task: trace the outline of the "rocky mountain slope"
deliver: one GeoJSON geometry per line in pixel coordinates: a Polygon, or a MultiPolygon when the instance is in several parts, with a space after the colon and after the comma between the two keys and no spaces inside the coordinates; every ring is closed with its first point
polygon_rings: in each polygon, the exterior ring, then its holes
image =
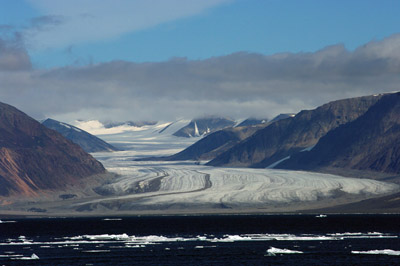
{"type": "Polygon", "coordinates": [[[364,114],[357,119],[333,130],[320,139],[316,146],[310,151],[304,152],[291,156],[291,158],[283,162],[276,167],[281,168],[316,170],[322,167],[349,168],[349,169],[368,170],[390,173],[400,173],[400,93],[386,94],[373,106],[364,114]]]}
{"type": "MultiPolygon", "coordinates": [[[[192,145],[180,152],[176,154],[167,157],[153,158],[159,160],[170,160],[174,161],[179,160],[210,160],[229,149],[244,139],[250,136],[265,125],[261,124],[256,126],[245,126],[232,128],[228,128],[217,131],[206,136],[192,145]]],[[[148,160],[148,158],[142,160],[148,160]]]]}
{"type": "Polygon", "coordinates": [[[248,126],[263,124],[266,124],[268,121],[268,119],[261,119],[249,118],[243,121],[239,124],[238,125],[237,127],[248,126]]]}
{"type": "Polygon", "coordinates": [[[180,129],[173,134],[174,136],[183,137],[197,137],[214,132],[221,129],[234,126],[236,122],[233,120],[227,118],[213,117],[205,117],[207,118],[193,119],[190,123],[184,127],[180,129]]]}
{"type": "Polygon", "coordinates": [[[285,114],[280,114],[273,118],[270,122],[270,123],[285,119],[291,117],[293,117],[297,114],[292,113],[283,113],[285,114]]]}
{"type": "Polygon", "coordinates": [[[300,112],[295,116],[277,121],[258,131],[251,136],[220,155],[208,163],[208,165],[215,166],[266,167],[302,150],[309,149],[318,142],[319,139],[331,130],[343,124],[353,121],[363,114],[382,97],[381,96],[369,96],[340,100],[328,103],[313,110],[305,110],[300,112]]]}
{"type": "Polygon", "coordinates": [[[68,140],[56,131],[47,128],[17,109],[4,103],[0,103],[0,196],[10,196],[14,195],[33,196],[37,195],[41,190],[54,189],[62,189],[69,185],[77,184],[82,178],[97,174],[105,173],[105,170],[101,163],[85,152],[82,148],[68,140]]]}
{"type": "Polygon", "coordinates": [[[117,148],[109,144],[97,137],[83,130],[68,124],[51,119],[47,119],[42,122],[43,125],[58,132],[68,139],[82,147],[86,152],[114,151],[118,150],[117,148]]]}
{"type": "MultiPolygon", "coordinates": [[[[144,158],[139,160],[211,160],[234,146],[240,142],[254,134],[254,133],[270,124],[267,119],[254,119],[250,118],[245,120],[238,125],[234,127],[225,128],[209,134],[192,145],[180,152],[171,156],[144,158]]],[[[289,117],[281,114],[273,119],[275,121],[289,117]]]]}

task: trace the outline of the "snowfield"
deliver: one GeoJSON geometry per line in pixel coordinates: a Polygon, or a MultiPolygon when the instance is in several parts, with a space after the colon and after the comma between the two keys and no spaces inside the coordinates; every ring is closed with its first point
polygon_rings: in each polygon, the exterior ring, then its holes
{"type": "Polygon", "coordinates": [[[171,122],[161,122],[154,125],[148,125],[140,127],[130,126],[125,125],[109,128],[105,128],[99,121],[93,120],[95,121],[75,121],[74,125],[102,139],[125,152],[121,152],[115,155],[115,160],[123,160],[125,156],[130,159],[133,157],[138,158],[153,156],[162,156],[176,153],[191,145],[200,139],[200,137],[186,138],[178,137],[171,135],[186,125],[191,121],[187,120],[179,120],[171,122]]]}

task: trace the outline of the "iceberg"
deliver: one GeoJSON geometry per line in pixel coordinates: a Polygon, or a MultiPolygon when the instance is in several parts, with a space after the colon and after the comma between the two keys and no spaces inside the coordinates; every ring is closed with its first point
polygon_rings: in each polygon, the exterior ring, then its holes
{"type": "Polygon", "coordinates": [[[287,249],[283,249],[272,247],[270,247],[267,251],[268,256],[276,256],[276,254],[301,254],[304,252],[300,251],[287,249]]]}

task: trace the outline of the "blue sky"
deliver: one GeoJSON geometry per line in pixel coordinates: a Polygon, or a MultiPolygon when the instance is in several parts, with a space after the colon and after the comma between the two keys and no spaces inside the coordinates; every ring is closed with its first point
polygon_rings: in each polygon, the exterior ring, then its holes
{"type": "Polygon", "coordinates": [[[332,100],[400,90],[400,1],[395,0],[159,0],[0,0],[0,100],[15,106],[38,119],[49,117],[67,122],[82,119],[124,121],[189,119],[206,115],[220,115],[235,118],[271,118],[280,113],[295,113],[303,109],[311,109],[332,100]]]}
{"type": "Polygon", "coordinates": [[[114,10],[106,4],[96,9],[92,7],[97,1],[80,1],[38,0],[25,1],[17,0],[0,0],[0,25],[11,25],[18,31],[25,33],[25,44],[34,65],[38,67],[50,67],[77,64],[82,65],[117,60],[126,60],[135,62],[164,61],[174,57],[184,57],[195,60],[224,55],[242,51],[259,53],[269,55],[282,52],[312,52],[329,45],[341,43],[351,50],[369,41],[381,39],[399,31],[400,19],[398,12],[400,8],[400,1],[354,0],[350,1],[340,0],[333,1],[309,0],[300,1],[288,0],[227,0],[209,1],[204,5],[199,5],[193,9],[185,7],[179,10],[178,6],[185,2],[203,2],[198,0],[192,1],[173,1],[163,0],[163,7],[157,8],[159,1],[155,1],[154,6],[141,5],[139,1],[119,1],[127,7],[114,10]],[[31,20],[42,16],[59,16],[67,26],[59,30],[58,26],[33,32],[29,29],[31,20]],[[84,21],[76,17],[84,13],[103,22],[91,27],[83,27],[84,21]],[[57,8],[57,2],[71,3],[69,8],[57,8]],[[133,26],[122,30],[117,20],[133,26]],[[134,19],[142,12],[147,12],[144,18],[134,19]],[[55,43],[54,39],[62,39],[55,43]],[[93,35],[93,30],[99,34],[93,35]],[[142,26],[136,27],[137,22],[142,26]]]}

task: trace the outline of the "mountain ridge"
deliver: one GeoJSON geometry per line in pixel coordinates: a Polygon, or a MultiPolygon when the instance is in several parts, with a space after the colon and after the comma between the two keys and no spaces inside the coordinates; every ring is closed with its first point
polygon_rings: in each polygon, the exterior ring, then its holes
{"type": "Polygon", "coordinates": [[[234,120],[221,117],[211,116],[209,117],[205,117],[196,119],[192,119],[190,123],[177,131],[172,135],[179,137],[199,137],[216,131],[225,128],[234,126],[236,122],[234,120]]]}
{"type": "Polygon", "coordinates": [[[340,125],[354,120],[364,113],[375,103],[381,98],[381,94],[376,96],[366,96],[333,101],[311,110],[305,110],[301,111],[293,117],[289,117],[270,124],[266,127],[258,131],[251,136],[206,164],[212,166],[257,167],[266,167],[291,155],[315,145],[319,139],[332,129],[340,125]]]}
{"type": "MultiPolygon", "coordinates": [[[[187,160],[211,160],[232,147],[250,136],[262,128],[267,126],[272,122],[268,122],[267,119],[260,119],[248,118],[239,123],[235,126],[221,129],[208,134],[193,144],[178,153],[169,156],[155,157],[149,157],[140,159],[136,159],[139,161],[154,160],[170,161],[187,160]]],[[[281,114],[272,119],[276,121],[289,117],[291,114],[281,114]]]]}
{"type": "Polygon", "coordinates": [[[80,146],[87,152],[113,151],[117,151],[120,150],[110,144],[95,136],[81,129],[66,123],[62,122],[52,119],[48,118],[42,122],[43,125],[58,132],[65,137],[80,146]]]}
{"type": "Polygon", "coordinates": [[[264,125],[261,124],[256,126],[248,126],[234,127],[222,129],[215,132],[211,133],[183,150],[175,154],[169,156],[157,157],[150,157],[136,160],[139,161],[154,160],[169,161],[192,160],[210,160],[214,158],[218,155],[232,147],[255,132],[264,125]]]}
{"type": "Polygon", "coordinates": [[[52,189],[61,189],[69,185],[77,184],[82,179],[86,177],[98,174],[102,174],[106,172],[102,164],[85,152],[82,148],[68,140],[56,131],[47,128],[40,123],[14,107],[4,103],[0,103],[0,196],[22,195],[27,196],[35,196],[43,190],[52,189]]]}
{"type": "Polygon", "coordinates": [[[386,94],[364,114],[355,120],[339,127],[333,130],[320,139],[314,148],[310,151],[293,155],[291,158],[277,165],[277,168],[291,169],[314,170],[324,167],[329,167],[346,168],[360,170],[367,170],[390,173],[400,173],[400,93],[386,94]]]}

